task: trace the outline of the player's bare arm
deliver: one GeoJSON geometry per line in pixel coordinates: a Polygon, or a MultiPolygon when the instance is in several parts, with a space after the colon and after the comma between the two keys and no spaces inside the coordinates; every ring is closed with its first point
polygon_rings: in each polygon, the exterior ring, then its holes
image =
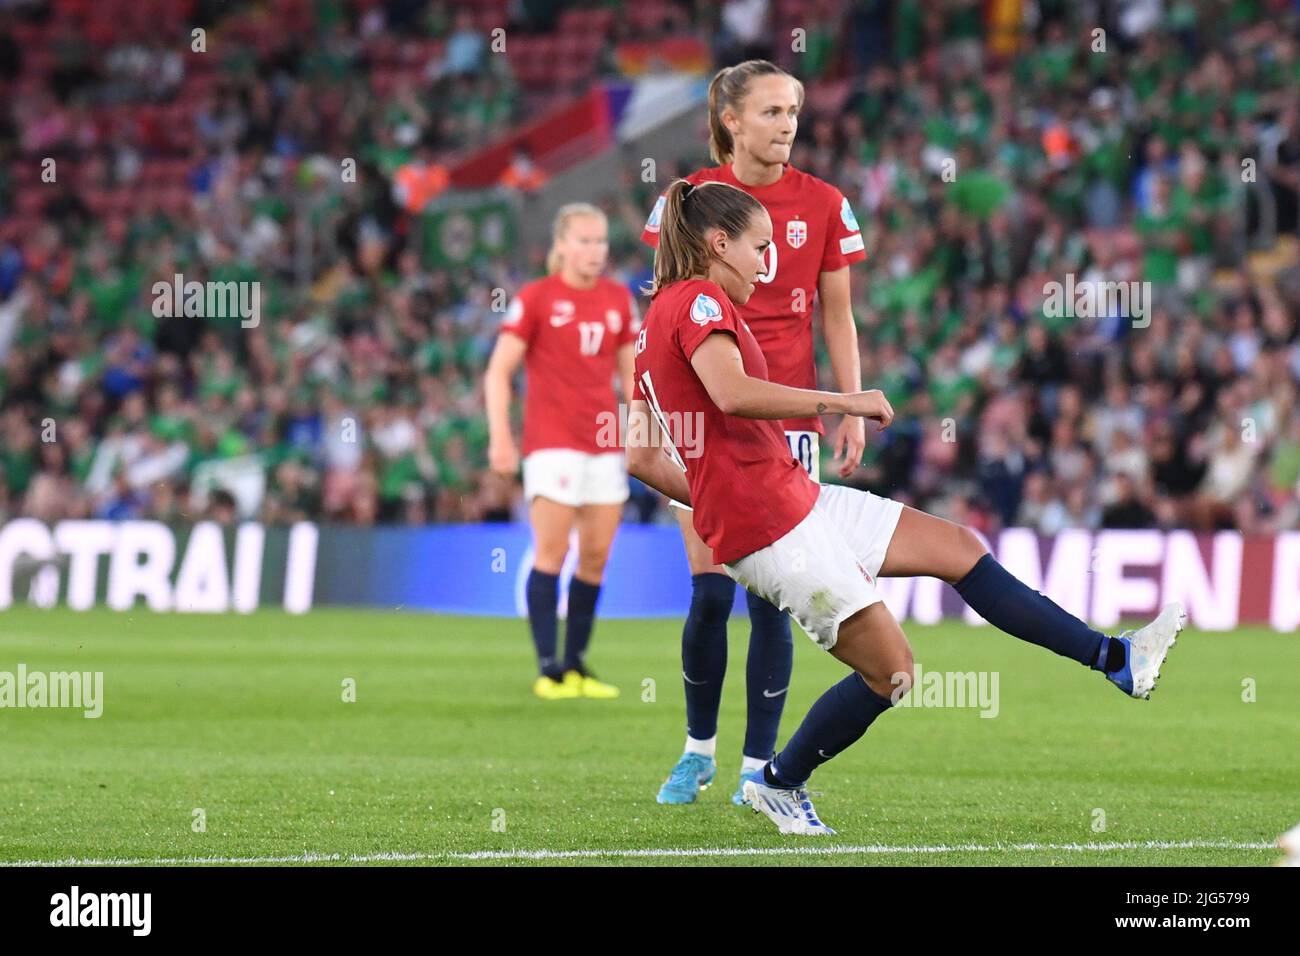
{"type": "Polygon", "coordinates": [[[723,413],[745,418],[772,420],[813,416],[829,413],[870,418],[886,428],[892,421],[894,413],[887,399],[880,390],[860,391],[846,394],[789,387],[751,376],[745,370],[740,352],[734,339],[728,334],[719,332],[711,335],[696,349],[691,358],[691,365],[713,401],[723,413]]]}
{"type": "Polygon", "coordinates": [[[489,466],[495,472],[513,477],[519,469],[519,453],[512,434],[509,415],[511,400],[511,380],[524,358],[527,346],[523,338],[504,332],[498,338],[486,369],[484,381],[484,396],[489,429],[489,466]]]}
{"type": "Polygon", "coordinates": [[[669,455],[665,446],[666,440],[645,400],[634,400],[629,407],[627,435],[627,454],[628,472],[650,487],[669,498],[684,504],[690,505],[690,492],[685,473],[669,455]]]}
{"type": "MultiPolygon", "coordinates": [[[[837,270],[822,272],[818,280],[818,293],[823,319],[823,334],[829,354],[836,389],[845,394],[862,391],[857,331],[852,312],[849,266],[837,270]]],[[[833,449],[841,479],[849,477],[859,464],[865,449],[865,421],[857,416],[844,416],[834,431],[833,449]]]]}
{"type": "Polygon", "coordinates": [[[617,363],[619,379],[623,401],[630,402],[634,394],[633,385],[635,379],[634,346],[632,342],[628,342],[619,348],[617,355],[617,363]]]}

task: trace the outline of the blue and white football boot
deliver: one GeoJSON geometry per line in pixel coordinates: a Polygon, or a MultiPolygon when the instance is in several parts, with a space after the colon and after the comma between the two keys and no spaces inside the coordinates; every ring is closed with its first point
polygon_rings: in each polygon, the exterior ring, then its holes
{"type": "Polygon", "coordinates": [[[1185,626],[1187,615],[1182,602],[1173,602],[1166,605],[1151,623],[1134,631],[1126,631],[1111,639],[1120,641],[1125,645],[1126,657],[1124,666],[1115,672],[1106,674],[1106,678],[1131,697],[1149,699],[1160,673],[1160,669],[1178,634],[1185,626]]]}
{"type": "Polygon", "coordinates": [[[695,801],[700,791],[707,788],[714,780],[717,771],[715,759],[704,755],[691,753],[684,753],[675,765],[660,789],[656,799],[659,804],[687,804],[695,801]]]}
{"type": "Polygon", "coordinates": [[[755,812],[761,812],[774,822],[782,834],[810,836],[823,836],[832,835],[836,832],[819,819],[805,788],[776,788],[765,783],[761,770],[757,779],[747,780],[742,787],[743,796],[755,812]]]}

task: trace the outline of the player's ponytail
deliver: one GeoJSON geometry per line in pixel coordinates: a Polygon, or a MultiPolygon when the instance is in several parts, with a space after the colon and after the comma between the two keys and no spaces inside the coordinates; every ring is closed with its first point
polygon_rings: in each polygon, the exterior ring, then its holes
{"type": "Polygon", "coordinates": [[[732,67],[725,67],[716,73],[708,86],[709,132],[709,144],[710,154],[714,162],[721,165],[731,162],[734,156],[734,140],[722,121],[722,113],[728,109],[738,111],[741,103],[748,91],[749,83],[754,77],[766,75],[779,75],[790,79],[796,88],[800,107],[802,107],[805,94],[803,84],[780,67],[766,60],[749,60],[732,67]]]}
{"type": "Polygon", "coordinates": [[[607,216],[598,206],[584,202],[575,202],[563,206],[558,210],[553,222],[552,243],[547,255],[546,263],[547,275],[556,275],[562,267],[562,254],[558,246],[559,241],[564,237],[571,219],[583,216],[589,216],[605,221],[607,216]]]}
{"type": "Polygon", "coordinates": [[[665,194],[654,264],[654,280],[648,291],[651,296],[669,284],[686,279],[708,276],[711,256],[705,236],[711,228],[721,229],[729,238],[736,239],[747,230],[754,215],[763,211],[763,207],[753,196],[729,184],[710,181],[696,186],[680,178],[671,184],[665,194]]]}

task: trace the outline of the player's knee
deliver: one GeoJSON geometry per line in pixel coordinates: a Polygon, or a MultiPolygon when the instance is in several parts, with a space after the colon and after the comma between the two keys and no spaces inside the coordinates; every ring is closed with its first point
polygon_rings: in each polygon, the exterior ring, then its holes
{"type": "Polygon", "coordinates": [[[541,572],[549,574],[559,574],[562,568],[564,560],[567,555],[567,549],[555,548],[549,548],[538,545],[534,557],[534,567],[541,572]]]}
{"type": "Polygon", "coordinates": [[[577,573],[580,578],[587,581],[597,581],[602,580],[609,553],[608,549],[598,551],[586,551],[580,552],[577,573]]]}
{"type": "Polygon", "coordinates": [[[746,592],[747,604],[754,633],[772,641],[792,643],[789,613],[750,592],[746,592]]]}
{"type": "Polygon", "coordinates": [[[730,615],[735,597],[735,582],[725,575],[711,573],[695,575],[693,579],[693,588],[690,614],[698,621],[707,626],[725,624],[730,615]]]}
{"type": "Polygon", "coordinates": [[[858,672],[874,692],[895,704],[912,689],[915,678],[915,666],[910,646],[883,655],[866,667],[859,668],[858,672]]]}
{"type": "Polygon", "coordinates": [[[989,551],[984,543],[976,533],[968,527],[958,525],[957,543],[954,554],[960,558],[951,573],[951,579],[948,583],[954,583],[962,578],[989,551]]]}
{"type": "Polygon", "coordinates": [[[961,552],[965,555],[973,556],[976,560],[988,551],[982,539],[970,528],[965,526],[959,526],[958,542],[961,552]]]}
{"type": "Polygon", "coordinates": [[[915,666],[910,651],[890,675],[888,682],[889,693],[881,696],[888,696],[892,703],[897,703],[910,692],[915,681],[915,666]]]}

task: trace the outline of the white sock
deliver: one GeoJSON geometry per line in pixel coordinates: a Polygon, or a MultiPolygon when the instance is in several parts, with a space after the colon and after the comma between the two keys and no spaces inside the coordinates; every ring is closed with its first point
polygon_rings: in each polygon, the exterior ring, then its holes
{"type": "Polygon", "coordinates": [[[716,734],[712,737],[705,740],[698,740],[688,735],[686,739],[685,752],[702,755],[707,757],[714,758],[716,754],[716,734]]]}
{"type": "Polygon", "coordinates": [[[743,755],[741,772],[746,773],[760,769],[768,762],[764,759],[751,757],[747,755],[743,755]]]}

